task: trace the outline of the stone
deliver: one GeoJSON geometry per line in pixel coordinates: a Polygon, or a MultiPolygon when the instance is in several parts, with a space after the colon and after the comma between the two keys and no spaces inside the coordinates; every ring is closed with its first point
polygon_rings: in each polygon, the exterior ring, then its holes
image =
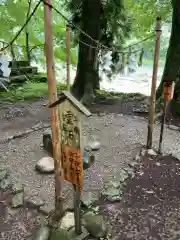
{"type": "Polygon", "coordinates": [[[54,171],[54,159],[51,157],[44,157],[42,158],[37,162],[35,167],[37,171],[41,172],[42,173],[53,173],[54,171]]]}
{"type": "Polygon", "coordinates": [[[86,238],[90,235],[89,234],[85,227],[82,226],[82,233],[79,235],[78,236],[75,232],[75,227],[73,227],[73,228],[69,230],[69,235],[71,239],[76,240],[81,240],[88,239],[86,238]]]}
{"type": "Polygon", "coordinates": [[[119,182],[122,183],[127,179],[129,175],[127,171],[124,169],[123,169],[120,171],[119,182]]]}
{"type": "Polygon", "coordinates": [[[128,165],[133,168],[137,165],[137,162],[133,161],[128,164],[128,165]]]}
{"type": "Polygon", "coordinates": [[[98,151],[101,147],[101,143],[98,141],[93,141],[89,143],[89,145],[92,151],[98,151]]]}
{"type": "Polygon", "coordinates": [[[48,240],[50,235],[50,230],[47,226],[44,226],[40,227],[36,233],[34,240],[48,240]]]}
{"type": "Polygon", "coordinates": [[[63,229],[58,229],[56,230],[51,233],[50,240],[72,240],[69,235],[68,231],[63,229]]]}
{"type": "Polygon", "coordinates": [[[11,189],[12,183],[12,179],[9,177],[2,179],[2,181],[0,183],[0,189],[5,190],[9,189],[10,187],[11,189]]]}
{"type": "Polygon", "coordinates": [[[112,180],[104,184],[104,189],[108,189],[113,188],[117,189],[120,188],[120,181],[115,179],[116,180],[112,180]]]}
{"type": "Polygon", "coordinates": [[[13,196],[11,204],[12,208],[17,208],[23,206],[24,202],[24,192],[20,192],[18,193],[13,196]]]}
{"type": "Polygon", "coordinates": [[[147,152],[148,155],[153,156],[157,156],[157,153],[152,149],[148,149],[147,152]]]}
{"type": "Polygon", "coordinates": [[[121,200],[121,196],[120,196],[121,194],[119,189],[115,188],[112,187],[112,188],[105,189],[101,192],[102,196],[105,196],[107,200],[112,202],[121,200]]]}
{"type": "Polygon", "coordinates": [[[179,131],[180,129],[180,127],[173,125],[168,125],[168,127],[172,130],[179,131]]]}
{"type": "Polygon", "coordinates": [[[143,146],[140,152],[140,155],[143,156],[145,156],[147,152],[147,149],[144,147],[143,146]]]}
{"type": "Polygon", "coordinates": [[[27,203],[31,205],[33,205],[37,207],[40,207],[44,205],[45,203],[44,202],[40,197],[36,196],[33,196],[27,199],[26,200],[27,203]]]}
{"type": "Polygon", "coordinates": [[[107,224],[105,222],[103,216],[99,215],[100,214],[95,215],[95,214],[91,212],[87,212],[87,213],[83,215],[83,223],[85,227],[92,237],[99,238],[105,238],[107,236],[108,230],[107,224]]]}
{"type": "Polygon", "coordinates": [[[23,192],[24,190],[23,184],[19,183],[16,183],[12,185],[12,192],[15,193],[23,192]]]}
{"type": "Polygon", "coordinates": [[[49,156],[53,156],[53,151],[52,138],[52,134],[51,129],[47,129],[43,134],[43,143],[44,149],[51,155],[49,156]]]}
{"type": "Polygon", "coordinates": [[[74,213],[72,212],[67,212],[64,217],[62,217],[60,225],[60,229],[68,230],[73,227],[75,226],[74,213]]]}
{"type": "Polygon", "coordinates": [[[149,111],[149,110],[148,106],[144,106],[146,105],[142,106],[139,108],[133,108],[133,112],[136,113],[148,113],[149,111]]]}
{"type": "Polygon", "coordinates": [[[95,160],[95,156],[93,155],[89,155],[85,150],[83,153],[83,169],[85,170],[89,168],[94,164],[95,160]]]}
{"type": "Polygon", "coordinates": [[[8,171],[4,169],[5,170],[0,171],[0,181],[7,177],[8,173],[8,171]]]}
{"type": "Polygon", "coordinates": [[[81,198],[81,200],[82,206],[86,207],[90,207],[97,199],[98,201],[98,196],[94,196],[91,192],[83,192],[81,198]]]}
{"type": "Polygon", "coordinates": [[[39,212],[40,212],[46,215],[50,215],[50,213],[54,212],[54,207],[51,203],[51,205],[46,204],[44,205],[39,208],[39,212]]]}
{"type": "Polygon", "coordinates": [[[139,154],[136,154],[135,159],[136,162],[140,162],[141,158],[139,154]]]}

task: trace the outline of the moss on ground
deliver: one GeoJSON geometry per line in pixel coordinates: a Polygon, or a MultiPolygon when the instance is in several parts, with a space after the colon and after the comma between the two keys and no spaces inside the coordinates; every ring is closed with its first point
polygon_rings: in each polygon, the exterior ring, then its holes
{"type": "MultiPolygon", "coordinates": [[[[0,99],[4,99],[8,100],[12,102],[22,101],[29,100],[35,100],[38,98],[43,97],[48,95],[48,84],[46,83],[35,83],[31,82],[23,85],[21,87],[9,89],[11,91],[7,92],[0,92],[0,99]]],[[[64,84],[57,84],[57,90],[58,92],[62,91],[66,89],[66,85],[64,84]]]]}
{"type": "MultiPolygon", "coordinates": [[[[32,100],[36,100],[39,98],[44,97],[48,95],[48,85],[46,82],[42,82],[30,81],[32,82],[28,82],[21,86],[17,88],[12,88],[8,89],[11,91],[7,92],[0,92],[0,98],[3,102],[3,100],[7,100],[11,102],[23,101],[32,100]]],[[[125,100],[128,99],[137,99],[141,100],[147,96],[145,96],[139,93],[133,93],[113,92],[109,92],[102,90],[98,90],[96,93],[98,103],[98,99],[102,99],[102,98],[106,100],[113,99],[125,100]]],[[[66,90],[66,85],[58,82],[57,87],[57,91],[58,93],[64,90],[66,90]]]]}

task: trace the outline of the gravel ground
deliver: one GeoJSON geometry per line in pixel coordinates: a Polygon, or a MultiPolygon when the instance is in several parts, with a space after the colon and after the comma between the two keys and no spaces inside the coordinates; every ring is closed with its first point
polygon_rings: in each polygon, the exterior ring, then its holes
{"type": "MultiPolygon", "coordinates": [[[[93,116],[87,120],[84,126],[84,135],[92,136],[95,135],[100,139],[102,146],[100,150],[96,155],[96,162],[92,168],[85,173],[85,190],[90,190],[95,193],[98,192],[102,188],[104,179],[110,178],[111,177],[118,173],[121,168],[129,163],[139,150],[141,145],[146,143],[147,131],[147,121],[139,117],[126,116],[111,114],[99,117],[93,116]]],[[[13,179],[24,183],[26,191],[31,195],[36,195],[42,198],[50,208],[53,206],[54,186],[54,182],[53,175],[39,175],[34,169],[36,162],[42,157],[47,155],[41,148],[42,131],[31,134],[25,138],[13,140],[6,144],[0,144],[0,149],[1,163],[5,165],[12,173],[13,179]]],[[[166,152],[178,153],[180,142],[179,132],[168,129],[165,129],[164,142],[163,146],[166,152]]],[[[157,149],[159,136],[159,126],[155,127],[154,140],[154,145],[157,149]]],[[[69,194],[71,194],[71,187],[69,184],[65,184],[64,191],[64,197],[69,200],[69,194]]]]}
{"type": "MultiPolygon", "coordinates": [[[[89,170],[85,172],[85,191],[90,191],[95,194],[99,193],[103,186],[103,182],[118,174],[122,167],[126,167],[133,158],[139,152],[141,145],[146,144],[147,132],[147,119],[137,116],[124,115],[121,113],[128,114],[132,114],[133,101],[131,104],[131,109],[128,105],[109,107],[105,106],[94,110],[93,112],[98,112],[98,115],[94,115],[88,119],[84,119],[83,135],[89,138],[95,136],[100,140],[102,145],[100,150],[96,154],[96,162],[89,170]],[[105,115],[101,112],[107,112],[105,115]]],[[[40,158],[48,154],[41,148],[43,129],[32,133],[23,138],[18,138],[6,143],[0,143],[0,163],[9,169],[14,181],[18,181],[25,184],[25,190],[27,197],[32,196],[38,196],[45,201],[46,208],[50,210],[54,207],[54,175],[40,175],[35,170],[35,164],[40,158]]],[[[0,109],[0,140],[8,136],[12,136],[16,133],[22,132],[41,122],[49,123],[49,114],[48,109],[45,105],[47,101],[43,100],[32,103],[19,103],[9,107],[0,109]]],[[[32,223],[32,232],[39,223],[39,216],[31,211],[20,209],[21,213],[14,215],[10,218],[11,227],[8,233],[1,238],[4,239],[32,239],[31,234],[25,231],[23,236],[13,237],[19,232],[15,229],[23,228],[29,230],[29,217],[35,219],[32,223]]],[[[166,125],[165,129],[163,147],[164,152],[180,155],[180,131],[170,130],[166,125]]],[[[65,200],[67,203],[72,197],[71,185],[64,182],[63,192],[65,200]]],[[[156,150],[158,146],[160,124],[155,126],[153,143],[156,150]]],[[[136,215],[133,216],[136,220],[136,215]]]]}

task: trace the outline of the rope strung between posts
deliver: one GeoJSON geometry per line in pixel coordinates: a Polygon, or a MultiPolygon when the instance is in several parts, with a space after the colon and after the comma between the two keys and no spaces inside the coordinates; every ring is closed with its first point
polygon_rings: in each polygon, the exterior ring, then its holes
{"type": "MultiPolygon", "coordinates": [[[[93,46],[87,43],[83,42],[80,39],[79,41],[88,46],[92,48],[98,48],[98,50],[101,46],[101,49],[105,49],[108,50],[113,51],[118,48],[118,46],[114,46],[110,48],[102,44],[98,41],[94,39],[80,28],[80,27],[69,21],[69,19],[56,8],[51,4],[48,3],[44,0],[42,0],[42,2],[51,8],[57,13],[65,20],[66,20],[69,26],[72,26],[78,30],[85,36],[91,40],[92,40],[92,42],[96,43],[97,46],[93,46]]],[[[127,50],[125,49],[132,48],[134,46],[135,46],[152,38],[156,35],[154,34],[150,36],[145,38],[145,39],[140,40],[139,42],[135,43],[123,48],[120,52],[118,51],[116,51],[120,53],[122,52],[123,54],[122,50],[127,50]]]]}
{"type": "MultiPolygon", "coordinates": [[[[27,25],[36,12],[38,8],[41,3],[42,2],[47,5],[51,8],[57,13],[65,20],[66,20],[68,25],[72,26],[78,30],[85,36],[91,40],[92,42],[96,43],[96,46],[86,43],[80,40],[78,41],[80,42],[87,46],[88,46],[92,48],[105,49],[111,51],[115,51],[115,49],[117,53],[127,53],[122,51],[131,48],[152,38],[155,36],[154,34],[139,41],[135,43],[125,47],[120,50],[116,50],[118,49],[118,46],[108,47],[102,44],[98,41],[94,39],[80,28],[80,27],[69,21],[69,19],[56,8],[52,5],[48,3],[44,0],[39,0],[39,1],[32,12],[29,16],[28,18],[21,28],[15,36],[11,42],[7,43],[3,41],[0,41],[1,42],[7,44],[6,46],[1,49],[0,50],[1,51],[2,51],[6,49],[11,46],[18,47],[26,47],[26,46],[15,44],[13,44],[17,39],[21,33],[27,25]]],[[[39,47],[44,46],[44,44],[38,44],[40,45],[31,46],[31,51],[36,48],[39,47]]],[[[142,50],[140,49],[132,52],[130,53],[134,53],[139,52],[142,50]]]]}

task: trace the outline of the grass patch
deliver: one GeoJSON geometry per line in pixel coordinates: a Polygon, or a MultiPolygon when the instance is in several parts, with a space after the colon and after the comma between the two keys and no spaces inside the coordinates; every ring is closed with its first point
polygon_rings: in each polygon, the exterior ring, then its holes
{"type": "MultiPolygon", "coordinates": [[[[48,84],[44,82],[28,82],[30,83],[26,83],[20,87],[16,88],[12,88],[8,89],[11,91],[7,92],[0,92],[0,99],[1,101],[5,100],[11,102],[23,101],[32,100],[36,100],[41,97],[48,96],[48,84]]],[[[147,97],[140,93],[133,93],[113,92],[109,92],[102,90],[98,90],[96,93],[97,99],[106,99],[107,101],[111,99],[120,99],[118,100],[135,99],[142,100],[147,97]]],[[[57,85],[57,91],[58,93],[62,91],[67,89],[65,84],[59,83],[57,85]]]]}
{"type": "Polygon", "coordinates": [[[110,92],[103,90],[98,90],[96,91],[97,97],[100,97],[108,99],[108,98],[110,99],[114,99],[116,98],[122,100],[126,100],[131,98],[132,99],[137,99],[141,100],[142,98],[142,100],[146,98],[147,96],[144,95],[140,93],[132,93],[116,92],[111,92],[110,90],[110,92]]]}
{"type": "MultiPolygon", "coordinates": [[[[12,102],[30,100],[35,100],[38,98],[43,97],[48,95],[48,84],[46,83],[27,83],[16,89],[8,89],[11,91],[7,92],[0,92],[0,98],[3,99],[7,99],[12,102]]],[[[61,83],[62,84],[58,83],[57,86],[57,90],[58,92],[62,91],[66,89],[66,85],[61,83]]]]}

